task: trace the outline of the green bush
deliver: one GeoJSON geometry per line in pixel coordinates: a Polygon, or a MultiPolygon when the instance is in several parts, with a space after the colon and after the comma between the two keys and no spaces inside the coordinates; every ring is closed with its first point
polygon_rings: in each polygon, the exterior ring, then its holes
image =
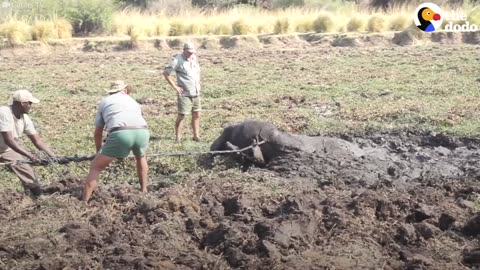
{"type": "Polygon", "coordinates": [[[112,24],[113,13],[115,8],[114,0],[81,0],[83,1],[78,1],[74,4],[68,6],[65,12],[67,18],[72,24],[75,35],[86,35],[92,33],[103,33],[109,31],[112,24]]]}
{"type": "Polygon", "coordinates": [[[331,16],[327,14],[322,14],[317,17],[313,23],[313,27],[314,31],[318,33],[323,32],[330,32],[334,30],[334,26],[335,26],[334,22],[331,16]]]}

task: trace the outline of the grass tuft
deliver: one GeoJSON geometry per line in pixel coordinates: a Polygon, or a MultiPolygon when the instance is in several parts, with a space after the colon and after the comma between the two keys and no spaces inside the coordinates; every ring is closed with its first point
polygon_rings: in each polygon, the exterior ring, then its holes
{"type": "Polygon", "coordinates": [[[0,25],[0,34],[6,38],[9,45],[12,46],[17,46],[22,44],[27,41],[32,40],[31,30],[29,25],[24,22],[16,20],[10,20],[0,25]]]}
{"type": "Polygon", "coordinates": [[[395,15],[390,22],[389,27],[390,30],[397,31],[402,31],[406,29],[408,27],[412,20],[405,15],[407,14],[397,14],[399,15],[395,15]]]}
{"type": "Polygon", "coordinates": [[[219,24],[215,26],[214,31],[213,33],[217,35],[231,35],[233,32],[232,28],[229,26],[225,24],[219,24]]]}
{"type": "Polygon", "coordinates": [[[55,28],[55,25],[53,21],[35,21],[32,27],[31,28],[31,32],[32,38],[33,40],[45,42],[49,39],[58,37],[57,36],[57,32],[55,28]]]}
{"type": "Polygon", "coordinates": [[[275,34],[281,34],[288,33],[290,28],[290,23],[288,18],[280,18],[275,22],[274,31],[275,34]]]}
{"type": "Polygon", "coordinates": [[[65,19],[61,18],[57,19],[56,19],[53,21],[56,32],[56,36],[61,39],[70,38],[72,37],[73,28],[70,22],[65,19]]]}
{"type": "Polygon", "coordinates": [[[365,30],[366,21],[363,17],[359,16],[353,16],[349,21],[347,24],[346,29],[347,27],[347,31],[352,32],[361,32],[365,30]]]}
{"type": "Polygon", "coordinates": [[[183,21],[179,20],[175,20],[177,21],[173,21],[170,23],[169,36],[179,36],[186,35],[188,30],[188,28],[186,24],[183,21]]]}
{"type": "Polygon", "coordinates": [[[373,14],[375,15],[371,16],[368,22],[367,29],[370,32],[384,32],[387,28],[387,22],[384,15],[379,14],[373,14]]]}
{"type": "Polygon", "coordinates": [[[241,19],[234,21],[232,25],[232,30],[234,35],[244,35],[249,34],[252,32],[252,28],[242,19],[241,19]]]}
{"type": "Polygon", "coordinates": [[[333,19],[331,15],[327,14],[322,14],[318,16],[313,23],[313,27],[314,31],[318,33],[325,32],[332,32],[335,28],[335,24],[333,19]]]}
{"type": "Polygon", "coordinates": [[[295,27],[295,31],[301,33],[312,32],[314,28],[313,27],[313,20],[312,20],[308,18],[304,18],[306,19],[301,19],[296,22],[295,27]]]}
{"type": "MultiPolygon", "coordinates": [[[[388,15],[353,8],[354,6],[339,0],[334,3],[340,6],[332,9],[319,6],[292,6],[282,9],[266,10],[245,6],[209,11],[194,8],[170,13],[160,10],[155,13],[148,13],[142,10],[128,9],[121,12],[115,10],[112,0],[105,0],[105,4],[99,0],[85,0],[79,5],[82,9],[68,6],[69,11],[58,14],[59,18],[68,18],[68,21],[64,19],[51,19],[47,16],[36,17],[31,14],[14,18],[9,21],[20,21],[32,27],[31,34],[35,40],[45,40],[51,38],[68,38],[72,36],[72,30],[75,35],[102,34],[129,35],[132,25],[144,36],[150,37],[159,36],[208,35],[239,35],[273,33],[282,34],[293,32],[303,33],[310,32],[363,32],[367,30],[370,32],[403,31],[411,24],[411,11],[404,6],[393,7],[388,11],[388,15]],[[54,25],[52,31],[52,21],[54,25]]],[[[23,30],[16,29],[5,21],[2,32],[4,37],[8,31],[12,43],[21,43],[32,38],[25,34],[20,34],[23,30]]],[[[471,23],[480,24],[480,7],[465,8],[471,23]]],[[[56,6],[51,8],[60,9],[56,6]]]]}

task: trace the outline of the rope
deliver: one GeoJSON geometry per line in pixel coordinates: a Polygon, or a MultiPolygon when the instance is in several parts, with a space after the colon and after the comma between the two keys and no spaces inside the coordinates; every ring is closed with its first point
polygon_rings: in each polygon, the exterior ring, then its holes
{"type": "MultiPolygon", "coordinates": [[[[10,162],[0,163],[0,166],[4,165],[23,164],[30,164],[36,166],[47,166],[53,164],[59,164],[64,165],[73,162],[78,162],[89,161],[94,159],[96,155],[90,155],[88,156],[75,156],[71,157],[49,158],[43,159],[38,162],[33,162],[29,160],[21,160],[10,162]]],[[[159,153],[147,154],[147,157],[164,157],[187,156],[214,155],[223,154],[230,154],[235,153],[239,154],[262,144],[266,141],[262,141],[260,142],[255,142],[251,145],[241,149],[228,150],[212,151],[188,152],[166,153],[159,153]]],[[[135,156],[131,155],[126,158],[132,158],[135,156]]]]}

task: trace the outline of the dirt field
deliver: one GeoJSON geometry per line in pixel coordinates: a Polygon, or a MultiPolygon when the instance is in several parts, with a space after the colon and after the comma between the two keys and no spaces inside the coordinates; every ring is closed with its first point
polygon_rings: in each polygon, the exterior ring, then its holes
{"type": "Polygon", "coordinates": [[[352,142],[365,148],[388,149],[385,155],[402,157],[383,171],[380,164],[316,153],[309,155],[296,155],[274,161],[267,171],[253,168],[242,173],[236,169],[214,170],[191,176],[180,185],[155,185],[148,196],[141,196],[132,186],[124,185],[102,188],[95,195],[91,207],[79,206],[80,181],[70,177],[50,186],[49,192],[55,192],[55,196],[46,196],[35,201],[18,193],[2,193],[0,213],[2,226],[1,245],[2,269],[296,269],[465,269],[480,262],[477,236],[480,232],[480,216],[476,216],[480,173],[478,167],[480,143],[476,140],[453,138],[436,135],[403,133],[394,135],[376,134],[362,138],[351,138],[352,142]],[[399,173],[395,168],[408,169],[399,173]]]}
{"type": "Polygon", "coordinates": [[[22,84],[34,88],[42,100],[32,117],[40,125],[42,133],[58,152],[68,155],[93,151],[92,123],[96,105],[111,77],[121,77],[136,83],[138,92],[135,97],[142,102],[153,134],[151,152],[207,149],[226,124],[252,118],[274,123],[280,130],[296,134],[325,135],[343,139],[361,151],[362,155],[337,154],[322,148],[310,153],[294,153],[272,160],[264,169],[252,167],[244,170],[227,159],[217,158],[214,168],[200,166],[207,157],[196,159],[151,159],[151,187],[147,197],[139,194],[134,174],[125,173],[131,165],[115,165],[104,176],[89,208],[81,205],[78,199],[86,164],[40,169],[49,194],[37,199],[32,199],[15,190],[18,181],[4,170],[0,198],[0,269],[466,269],[480,266],[480,217],[477,213],[480,208],[480,138],[478,79],[479,49],[477,45],[402,47],[335,48],[301,43],[291,47],[274,47],[200,50],[203,61],[205,112],[203,143],[195,144],[188,139],[180,146],[174,146],[171,126],[175,115],[175,101],[158,73],[175,50],[156,50],[86,52],[73,48],[69,51],[50,49],[33,53],[22,51],[1,51],[2,86],[9,91],[22,84]],[[435,65],[422,65],[433,57],[435,65]]]}

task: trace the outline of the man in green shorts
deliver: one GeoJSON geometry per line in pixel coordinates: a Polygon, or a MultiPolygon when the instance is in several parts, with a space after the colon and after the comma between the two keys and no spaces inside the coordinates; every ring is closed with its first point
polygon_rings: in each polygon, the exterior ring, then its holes
{"type": "Polygon", "coordinates": [[[178,113],[175,125],[176,141],[178,144],[181,140],[183,126],[183,122],[185,115],[192,113],[192,120],[191,124],[193,132],[193,141],[200,141],[200,113],[201,109],[200,90],[200,67],[195,53],[196,51],[193,42],[188,42],[184,44],[183,53],[176,55],[170,64],[164,70],[163,74],[168,83],[174,88],[177,93],[177,101],[178,113]],[[171,75],[175,71],[177,79],[177,83],[175,83],[171,75]]]}
{"type": "Polygon", "coordinates": [[[112,83],[110,90],[106,90],[110,95],[102,100],[99,105],[95,122],[95,131],[94,136],[97,154],[91,165],[89,173],[86,180],[82,198],[85,203],[87,203],[97,185],[97,180],[101,172],[114,160],[118,158],[126,158],[132,150],[135,157],[137,172],[142,192],[147,192],[147,184],[148,166],[145,154],[149,141],[150,136],[146,122],[142,115],[141,107],[134,99],[129,96],[130,89],[126,83],[122,81],[116,81],[112,83]],[[105,142],[102,147],[102,138],[104,129],[109,133],[105,142]]]}

